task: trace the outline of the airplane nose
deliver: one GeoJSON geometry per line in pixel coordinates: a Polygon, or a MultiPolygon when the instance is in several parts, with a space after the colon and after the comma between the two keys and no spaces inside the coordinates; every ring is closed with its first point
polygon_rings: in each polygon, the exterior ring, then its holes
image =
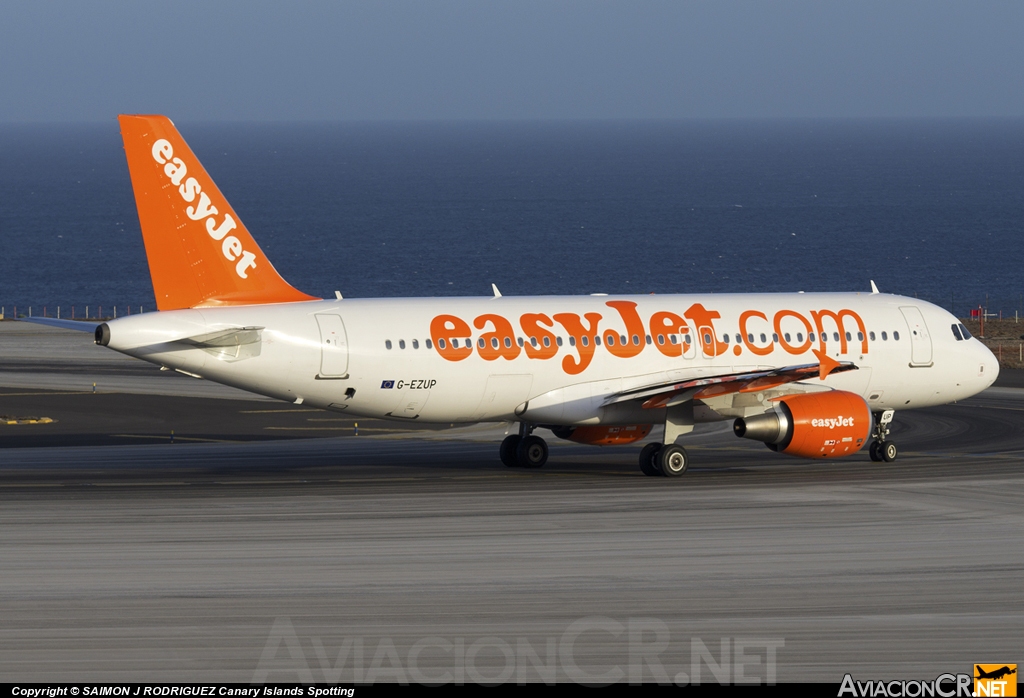
{"type": "Polygon", "coordinates": [[[998,377],[1000,369],[998,360],[989,348],[978,342],[981,348],[980,367],[979,375],[986,388],[992,385],[998,377]]]}

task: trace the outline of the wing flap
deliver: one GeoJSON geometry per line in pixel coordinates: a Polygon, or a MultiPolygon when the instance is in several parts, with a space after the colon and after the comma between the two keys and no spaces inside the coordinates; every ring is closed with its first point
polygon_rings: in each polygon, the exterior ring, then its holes
{"type": "Polygon", "coordinates": [[[735,373],[642,387],[609,396],[601,406],[641,400],[643,409],[660,409],[687,393],[692,393],[686,398],[697,400],[735,393],[752,393],[772,389],[788,383],[806,380],[816,377],[822,380],[829,375],[858,369],[852,362],[840,362],[825,356],[827,361],[752,372],[735,373]]]}

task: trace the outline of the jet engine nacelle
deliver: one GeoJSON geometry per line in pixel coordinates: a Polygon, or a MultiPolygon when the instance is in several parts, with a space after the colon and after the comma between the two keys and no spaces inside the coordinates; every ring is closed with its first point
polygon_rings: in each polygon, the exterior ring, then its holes
{"type": "Polygon", "coordinates": [[[762,441],[772,450],[806,458],[841,457],[851,455],[861,449],[871,433],[872,419],[870,408],[861,396],[845,391],[824,392],[786,396],[777,399],[773,408],[764,414],[736,419],[733,428],[736,436],[762,441]]]}
{"type": "Polygon", "coordinates": [[[552,433],[559,438],[590,445],[622,445],[631,443],[644,438],[650,433],[653,425],[630,425],[628,426],[565,426],[551,427],[552,433]]]}

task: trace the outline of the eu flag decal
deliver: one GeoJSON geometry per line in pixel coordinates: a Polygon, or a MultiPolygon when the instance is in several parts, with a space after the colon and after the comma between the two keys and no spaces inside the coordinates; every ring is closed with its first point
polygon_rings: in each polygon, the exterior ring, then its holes
{"type": "Polygon", "coordinates": [[[394,387],[394,380],[384,380],[381,385],[381,389],[393,389],[394,387]]]}

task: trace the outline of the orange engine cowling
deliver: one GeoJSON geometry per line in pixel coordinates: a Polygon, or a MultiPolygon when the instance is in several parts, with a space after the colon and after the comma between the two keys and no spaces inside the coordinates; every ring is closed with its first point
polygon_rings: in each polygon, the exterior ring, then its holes
{"type": "Polygon", "coordinates": [[[786,396],[776,400],[775,406],[766,413],[736,420],[733,429],[737,436],[762,441],[772,450],[807,458],[822,458],[847,456],[860,451],[871,432],[872,424],[871,412],[863,398],[853,393],[844,391],[826,392],[786,396]]]}
{"type": "Polygon", "coordinates": [[[550,428],[556,437],[580,443],[594,445],[622,445],[631,443],[644,438],[650,433],[653,425],[631,425],[627,426],[602,426],[554,427],[550,428]]]}

